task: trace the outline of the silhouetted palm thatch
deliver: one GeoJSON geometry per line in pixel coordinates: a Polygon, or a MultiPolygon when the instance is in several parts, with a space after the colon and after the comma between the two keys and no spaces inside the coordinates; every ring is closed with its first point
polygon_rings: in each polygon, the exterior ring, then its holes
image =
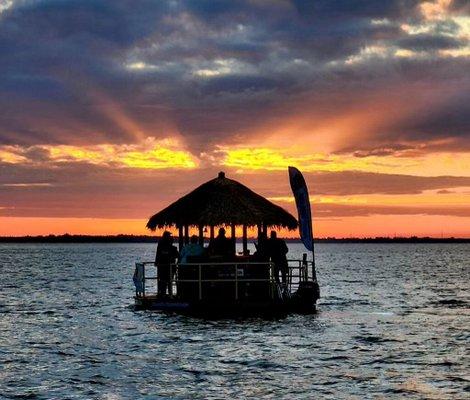
{"type": "Polygon", "coordinates": [[[146,227],[152,230],[174,225],[179,226],[189,225],[196,226],[212,226],[233,224],[238,225],[254,226],[262,224],[293,229],[297,228],[297,220],[288,212],[236,181],[226,178],[225,174],[221,172],[218,177],[203,184],[150,218],[146,227]]]}

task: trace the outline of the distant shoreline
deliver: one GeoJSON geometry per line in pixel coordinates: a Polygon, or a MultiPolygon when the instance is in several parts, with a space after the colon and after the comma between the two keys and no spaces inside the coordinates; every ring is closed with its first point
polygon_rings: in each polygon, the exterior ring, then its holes
{"type": "MultiPolygon", "coordinates": [[[[66,234],[64,235],[29,236],[14,237],[0,236],[0,243],[155,243],[159,238],[158,236],[142,235],[114,235],[106,236],[84,235],[70,235],[66,234]]],[[[470,243],[470,238],[456,238],[452,237],[444,238],[418,237],[385,237],[363,238],[337,238],[329,237],[314,239],[319,243],[470,243]]],[[[290,243],[300,243],[300,239],[285,239],[290,243]]],[[[254,241],[254,238],[250,238],[249,241],[254,241]]]]}

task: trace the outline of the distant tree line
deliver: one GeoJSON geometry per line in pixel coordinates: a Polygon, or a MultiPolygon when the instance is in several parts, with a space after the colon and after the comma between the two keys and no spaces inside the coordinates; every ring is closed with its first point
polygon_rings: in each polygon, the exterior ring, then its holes
{"type": "MultiPolygon", "coordinates": [[[[62,235],[28,236],[15,237],[10,236],[0,236],[0,242],[7,243],[155,243],[159,238],[158,236],[142,235],[125,235],[125,234],[101,236],[91,235],[75,235],[66,234],[62,235]]],[[[381,237],[359,238],[339,238],[331,237],[314,239],[316,242],[323,243],[470,243],[470,238],[456,238],[452,237],[444,238],[418,237],[413,236],[409,237],[381,237]]],[[[286,239],[287,242],[294,243],[300,243],[300,239],[286,239]]]]}

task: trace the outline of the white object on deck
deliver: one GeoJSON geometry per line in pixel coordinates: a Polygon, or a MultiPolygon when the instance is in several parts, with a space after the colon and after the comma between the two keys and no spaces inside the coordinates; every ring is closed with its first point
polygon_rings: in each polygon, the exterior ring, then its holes
{"type": "Polygon", "coordinates": [[[136,292],[139,293],[144,293],[145,269],[144,264],[140,263],[136,263],[135,269],[133,277],[133,281],[136,288],[136,292]]]}

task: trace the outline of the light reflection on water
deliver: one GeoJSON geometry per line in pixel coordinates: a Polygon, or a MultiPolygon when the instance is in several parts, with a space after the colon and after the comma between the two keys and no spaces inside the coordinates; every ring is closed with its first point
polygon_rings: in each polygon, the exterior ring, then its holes
{"type": "MultiPolygon", "coordinates": [[[[259,397],[276,398],[417,398],[468,398],[470,394],[469,360],[468,349],[470,318],[470,246],[463,244],[322,244],[318,246],[318,271],[322,292],[318,314],[314,316],[293,315],[281,320],[226,320],[212,321],[133,310],[132,270],[134,261],[153,258],[154,245],[146,244],[1,245],[0,250],[2,281],[0,292],[0,398],[89,398],[120,399],[148,397],[189,398],[259,397]]],[[[299,257],[303,251],[301,245],[290,245],[291,253],[299,257]]]]}

